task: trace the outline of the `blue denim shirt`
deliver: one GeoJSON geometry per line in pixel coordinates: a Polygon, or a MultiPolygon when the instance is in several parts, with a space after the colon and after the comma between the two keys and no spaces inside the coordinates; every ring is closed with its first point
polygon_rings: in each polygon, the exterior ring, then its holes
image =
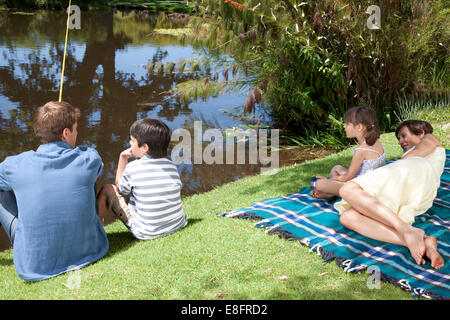
{"type": "Polygon", "coordinates": [[[36,151],[29,151],[13,156],[7,157],[0,165],[0,190],[8,191],[13,190],[17,200],[18,218],[13,247],[13,257],[16,270],[20,278],[30,281],[46,279],[76,268],[81,268],[99,259],[106,254],[108,247],[107,237],[96,211],[95,182],[103,170],[103,163],[96,150],[86,147],[73,148],[66,142],[60,141],[41,145],[36,151]]]}

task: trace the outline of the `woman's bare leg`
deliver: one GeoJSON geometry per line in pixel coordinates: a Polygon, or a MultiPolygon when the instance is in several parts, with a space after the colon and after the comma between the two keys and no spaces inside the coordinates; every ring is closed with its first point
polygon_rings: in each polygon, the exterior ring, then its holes
{"type": "Polygon", "coordinates": [[[405,242],[398,232],[394,229],[368,217],[362,214],[353,208],[349,208],[341,214],[340,219],[341,224],[350,229],[360,234],[369,238],[402,246],[406,246],[405,242]]]}
{"type": "Polygon", "coordinates": [[[390,209],[375,198],[363,190],[357,183],[350,181],[340,188],[340,196],[345,200],[358,212],[382,224],[395,230],[404,242],[410,251],[412,256],[417,263],[420,264],[424,261],[422,258],[426,250],[424,239],[425,233],[423,230],[413,227],[402,220],[390,209]]]}
{"type": "Polygon", "coordinates": [[[432,267],[438,269],[442,268],[444,265],[444,260],[437,250],[437,239],[433,236],[427,236],[424,241],[425,241],[426,250],[425,255],[430,259],[432,267]]]}
{"type": "MultiPolygon", "coordinates": [[[[351,208],[341,213],[340,222],[346,227],[356,232],[369,238],[407,247],[406,243],[398,232],[394,229],[363,215],[353,208],[351,208]]],[[[426,248],[425,254],[431,262],[431,266],[436,269],[441,269],[444,265],[444,260],[437,250],[437,239],[433,236],[426,236],[424,241],[426,248]]],[[[422,259],[421,264],[426,262],[422,259]]]]}

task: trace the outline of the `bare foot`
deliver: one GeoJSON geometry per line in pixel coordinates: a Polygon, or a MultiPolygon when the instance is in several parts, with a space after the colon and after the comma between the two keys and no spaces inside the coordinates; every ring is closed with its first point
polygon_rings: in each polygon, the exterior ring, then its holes
{"type": "Polygon", "coordinates": [[[311,195],[314,197],[319,199],[332,197],[333,195],[334,194],[330,194],[322,192],[318,190],[314,189],[315,190],[311,190],[311,195]]]}
{"type": "Polygon", "coordinates": [[[431,266],[436,269],[441,269],[444,265],[444,260],[437,250],[437,241],[435,237],[433,236],[427,236],[424,240],[426,248],[425,254],[431,261],[431,266]]]}
{"type": "Polygon", "coordinates": [[[413,258],[417,264],[424,264],[425,260],[423,258],[426,250],[424,238],[425,232],[421,229],[412,227],[403,234],[404,239],[409,250],[413,258]]]}

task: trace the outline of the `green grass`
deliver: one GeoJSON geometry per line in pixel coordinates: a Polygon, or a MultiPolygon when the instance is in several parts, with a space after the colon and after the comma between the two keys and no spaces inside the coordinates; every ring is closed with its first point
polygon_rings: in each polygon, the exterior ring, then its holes
{"type": "MultiPolygon", "coordinates": [[[[205,193],[184,198],[183,204],[189,223],[186,228],[165,238],[149,241],[139,241],[133,238],[123,225],[117,222],[106,227],[111,249],[103,259],[80,270],[81,281],[78,289],[65,287],[73,273],[66,274],[40,282],[25,282],[16,275],[13,263],[12,250],[0,252],[0,299],[199,299],[395,299],[411,299],[411,294],[386,283],[381,283],[381,289],[367,289],[368,273],[349,274],[333,262],[323,263],[322,258],[298,242],[284,240],[253,227],[253,222],[217,217],[218,213],[250,205],[261,200],[291,193],[308,184],[310,177],[317,174],[326,175],[334,164],[348,165],[352,155],[351,148],[325,158],[282,168],[276,174],[247,177],[205,193]]],[[[381,136],[389,159],[402,154],[393,133],[381,136]]],[[[447,131],[437,132],[443,142],[447,131]]],[[[449,148],[448,138],[444,145],[449,148]]],[[[449,113],[444,109],[438,112],[449,113]]],[[[433,116],[428,113],[422,117],[433,116]]]]}

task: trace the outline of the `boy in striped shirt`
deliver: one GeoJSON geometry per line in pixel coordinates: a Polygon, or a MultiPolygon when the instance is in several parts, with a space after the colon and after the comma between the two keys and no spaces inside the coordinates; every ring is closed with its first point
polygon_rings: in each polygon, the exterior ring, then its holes
{"type": "Polygon", "coordinates": [[[115,185],[105,185],[100,192],[97,199],[100,218],[103,218],[107,210],[111,209],[128,228],[135,237],[142,240],[149,240],[165,236],[182,228],[187,225],[187,218],[183,211],[180,193],[182,184],[176,166],[167,157],[167,151],[171,136],[169,127],[160,120],[148,118],[135,121],[130,128],[131,147],[121,152],[116,175],[115,185]],[[138,159],[131,162],[128,161],[133,156],[138,159]]]}

